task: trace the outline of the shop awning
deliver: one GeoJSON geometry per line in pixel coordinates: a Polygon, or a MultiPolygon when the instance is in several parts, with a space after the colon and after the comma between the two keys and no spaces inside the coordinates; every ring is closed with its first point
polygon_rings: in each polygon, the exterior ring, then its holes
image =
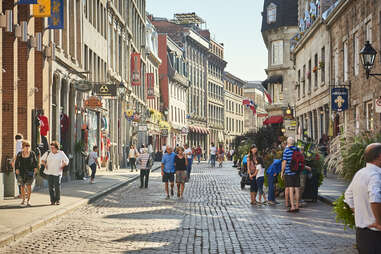
{"type": "Polygon", "coordinates": [[[270,116],[270,117],[266,119],[263,123],[263,125],[276,124],[278,124],[283,122],[283,117],[281,116],[270,116]]]}

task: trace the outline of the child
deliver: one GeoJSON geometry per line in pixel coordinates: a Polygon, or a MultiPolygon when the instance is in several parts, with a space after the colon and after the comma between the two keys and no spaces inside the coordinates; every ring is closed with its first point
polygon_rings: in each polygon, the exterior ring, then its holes
{"type": "Polygon", "coordinates": [[[264,180],[264,175],[265,169],[263,166],[263,159],[259,157],[257,158],[257,162],[258,162],[256,166],[257,170],[256,180],[257,182],[259,197],[259,202],[261,205],[262,201],[262,196],[264,200],[263,204],[264,203],[266,203],[266,197],[264,194],[263,188],[264,180]]]}

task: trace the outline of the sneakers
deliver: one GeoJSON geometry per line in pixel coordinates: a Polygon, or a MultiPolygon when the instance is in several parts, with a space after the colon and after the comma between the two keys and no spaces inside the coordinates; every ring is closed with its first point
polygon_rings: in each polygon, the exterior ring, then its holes
{"type": "Polygon", "coordinates": [[[20,206],[24,206],[25,204],[25,200],[22,200],[21,204],[20,202],[20,206]]]}
{"type": "Polygon", "coordinates": [[[180,192],[177,192],[177,197],[180,197],[180,192]]]}
{"type": "Polygon", "coordinates": [[[56,203],[56,205],[60,205],[60,201],[56,201],[55,205],[56,203]]]}
{"type": "Polygon", "coordinates": [[[31,207],[32,206],[30,202],[28,201],[26,206],[29,207],[31,207]]]}
{"type": "Polygon", "coordinates": [[[168,200],[170,199],[170,196],[168,194],[165,199],[168,200]]]}
{"type": "Polygon", "coordinates": [[[174,191],[175,190],[171,189],[171,196],[174,196],[174,191]]]}

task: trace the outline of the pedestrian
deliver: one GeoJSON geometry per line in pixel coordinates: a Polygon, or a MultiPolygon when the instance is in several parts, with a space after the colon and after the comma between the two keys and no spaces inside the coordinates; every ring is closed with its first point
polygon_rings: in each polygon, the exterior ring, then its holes
{"type": "Polygon", "coordinates": [[[38,162],[35,153],[32,151],[30,151],[30,143],[24,140],[22,143],[22,151],[17,154],[15,161],[15,169],[17,177],[18,185],[20,186],[22,202],[21,201],[21,206],[24,206],[25,202],[25,199],[27,199],[27,204],[25,205],[31,207],[30,200],[32,190],[31,186],[34,180],[34,178],[37,173],[38,162]]]}
{"type": "Polygon", "coordinates": [[[97,167],[100,168],[100,167],[98,159],[98,146],[93,146],[93,150],[89,155],[88,164],[91,169],[92,173],[91,174],[90,183],[93,184],[94,182],[97,167]]]}
{"type": "Polygon", "coordinates": [[[257,162],[256,169],[257,169],[256,180],[258,189],[259,197],[259,204],[262,204],[262,196],[263,198],[263,203],[264,205],[267,201],[266,202],[266,197],[264,194],[263,188],[264,182],[264,175],[265,169],[263,166],[263,159],[260,157],[257,158],[257,162]]]}
{"type": "Polygon", "coordinates": [[[170,182],[171,192],[171,196],[175,195],[174,194],[174,189],[173,191],[174,185],[174,180],[175,166],[174,166],[176,154],[173,152],[171,147],[167,146],[166,148],[166,152],[163,156],[161,164],[161,168],[162,180],[165,184],[166,199],[170,199],[169,190],[169,184],[170,182]]]}
{"type": "Polygon", "coordinates": [[[250,189],[251,204],[254,205],[256,205],[257,204],[256,199],[258,188],[256,179],[257,171],[256,164],[257,166],[257,152],[258,150],[256,146],[254,145],[252,145],[250,149],[249,154],[247,158],[247,162],[248,174],[251,182],[250,189]]]}
{"type": "Polygon", "coordinates": [[[222,166],[224,159],[224,149],[222,144],[220,144],[218,150],[218,157],[219,167],[223,167],[222,166]]]}
{"type": "Polygon", "coordinates": [[[137,172],[136,163],[136,159],[139,155],[138,151],[137,150],[134,145],[132,145],[130,146],[129,155],[129,159],[131,172],[133,172],[134,168],[137,172]]]}
{"type": "Polygon", "coordinates": [[[215,146],[213,142],[211,143],[210,154],[210,159],[211,167],[215,168],[213,167],[215,167],[216,157],[217,148],[215,146]]]}
{"type": "Polygon", "coordinates": [[[198,162],[198,164],[200,164],[202,152],[202,150],[199,144],[196,149],[196,154],[198,162]]]}
{"type": "Polygon", "coordinates": [[[178,153],[175,158],[175,168],[176,176],[177,192],[177,196],[179,199],[183,199],[184,187],[185,189],[185,183],[187,179],[187,167],[189,162],[184,153],[184,150],[181,146],[178,153]]]}
{"type": "Polygon", "coordinates": [[[230,160],[233,161],[234,151],[234,150],[232,147],[230,150],[230,160]]]}
{"type": "Polygon", "coordinates": [[[299,212],[299,196],[300,178],[299,174],[291,170],[291,164],[293,153],[300,150],[294,145],[295,141],[293,137],[288,137],[287,142],[287,146],[283,152],[282,165],[282,170],[281,175],[285,182],[285,205],[288,212],[299,212]],[[291,205],[289,209],[289,204],[291,205]]]}
{"type": "Polygon", "coordinates": [[[60,188],[62,175],[64,167],[65,167],[69,164],[69,160],[63,151],[59,150],[60,145],[59,145],[58,141],[53,141],[50,145],[51,151],[46,152],[41,159],[42,164],[45,166],[44,172],[48,178],[48,182],[50,198],[51,205],[60,205],[60,188]]]}
{"type": "Polygon", "coordinates": [[[275,199],[275,183],[276,185],[278,175],[281,171],[282,160],[279,159],[275,159],[271,165],[269,167],[266,172],[268,177],[268,203],[271,205],[273,205],[277,204],[277,203],[275,199]]]}
{"type": "MultiPolygon", "coordinates": [[[[12,160],[12,168],[16,169],[15,168],[15,161],[17,156],[21,151],[22,153],[22,147],[23,135],[21,134],[16,134],[15,137],[16,146],[15,149],[15,154],[12,160]]],[[[20,198],[22,197],[21,188],[21,187],[17,181],[19,193],[20,194],[16,197],[20,198]]],[[[16,181],[17,179],[16,170],[15,169],[15,173],[16,181]]]]}
{"type": "Polygon", "coordinates": [[[345,193],[345,201],[354,212],[356,231],[356,237],[357,247],[360,254],[377,254],[381,253],[381,143],[374,143],[367,146],[364,153],[364,158],[367,164],[365,168],[363,168],[356,173],[345,193]]]}
{"type": "Polygon", "coordinates": [[[153,158],[153,154],[154,152],[152,144],[150,143],[148,146],[148,152],[153,158]]]}
{"type": "Polygon", "coordinates": [[[142,152],[137,159],[137,162],[139,166],[140,172],[140,188],[148,188],[149,175],[153,162],[152,156],[148,153],[148,149],[146,148],[145,147],[142,151],[142,152]]]}
{"type": "Polygon", "coordinates": [[[185,144],[184,149],[185,147],[184,154],[187,160],[187,181],[189,181],[192,168],[193,156],[192,149],[187,145],[189,144],[185,144]]]}

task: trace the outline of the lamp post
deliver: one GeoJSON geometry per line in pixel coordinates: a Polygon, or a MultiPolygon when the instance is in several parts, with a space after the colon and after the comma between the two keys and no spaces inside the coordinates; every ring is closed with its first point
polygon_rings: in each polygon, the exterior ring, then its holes
{"type": "Polygon", "coordinates": [[[377,53],[377,52],[372,46],[369,41],[366,41],[365,44],[364,48],[360,51],[360,55],[363,66],[366,72],[366,78],[369,79],[369,76],[381,76],[381,74],[370,73],[374,65],[375,60],[377,53]]]}

